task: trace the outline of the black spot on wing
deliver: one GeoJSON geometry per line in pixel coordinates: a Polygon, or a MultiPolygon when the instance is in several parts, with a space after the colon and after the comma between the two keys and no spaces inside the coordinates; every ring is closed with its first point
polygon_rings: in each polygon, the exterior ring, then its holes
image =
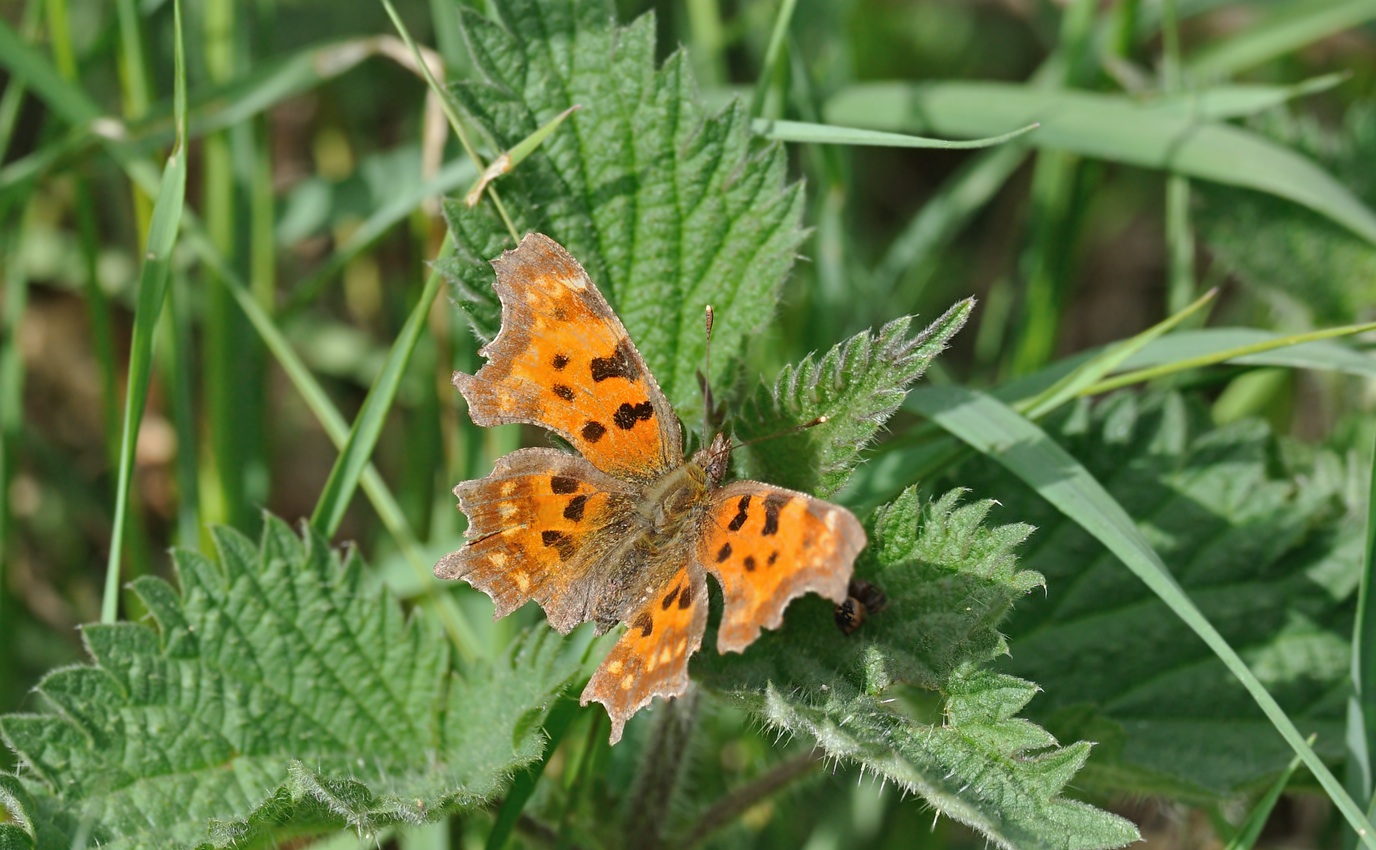
{"type": "Polygon", "coordinates": [[[640,629],[642,638],[649,638],[653,632],[653,621],[650,615],[643,611],[632,624],[632,628],[640,629]]]}
{"type": "Polygon", "coordinates": [[[674,589],[665,596],[662,601],[662,608],[666,610],[673,605],[676,600],[679,593],[682,588],[682,585],[676,585],[674,589]]]}
{"type": "Polygon", "coordinates": [[[737,506],[737,513],[728,524],[728,528],[733,532],[738,531],[742,528],[748,517],[749,506],[751,501],[751,496],[748,494],[741,497],[737,506]]]}
{"type": "Polygon", "coordinates": [[[692,590],[691,585],[685,585],[678,599],[678,607],[681,609],[685,609],[690,607],[692,603],[692,590]]]}
{"type": "Polygon", "coordinates": [[[637,421],[647,421],[653,418],[654,412],[652,404],[648,400],[635,405],[622,403],[613,416],[613,420],[618,427],[623,430],[629,430],[634,427],[637,421]]]}
{"type": "Polygon", "coordinates": [[[726,542],[719,550],[716,555],[716,562],[721,563],[727,560],[730,556],[732,552],[732,547],[730,542],[726,542]]]}
{"type": "Polygon", "coordinates": [[[567,366],[570,361],[569,357],[561,353],[557,353],[552,359],[551,364],[556,371],[561,371],[567,366]]]}
{"type": "Polygon", "coordinates": [[[590,443],[597,443],[605,434],[607,429],[601,423],[589,420],[581,430],[581,434],[586,441],[590,443]]]}
{"type": "Polygon", "coordinates": [[[584,516],[585,506],[588,497],[586,493],[573,497],[566,506],[563,512],[564,517],[574,522],[580,522],[584,516]]]}
{"type": "Polygon", "coordinates": [[[614,351],[610,356],[603,358],[593,358],[590,363],[591,378],[596,382],[619,377],[633,382],[639,378],[639,370],[635,362],[629,339],[624,338],[618,342],[614,351]]]}
{"type": "Polygon", "coordinates": [[[771,536],[777,533],[779,515],[782,507],[790,501],[789,497],[776,493],[771,493],[764,500],[765,521],[761,534],[765,536],[771,536]]]}
{"type": "Polygon", "coordinates": [[[557,396],[566,401],[573,401],[575,397],[573,390],[566,385],[557,383],[552,385],[551,390],[557,396]]]}
{"type": "Polygon", "coordinates": [[[743,566],[747,572],[752,572],[756,569],[757,563],[753,555],[746,555],[743,561],[743,566]]]}
{"type": "Polygon", "coordinates": [[[571,537],[565,533],[553,530],[546,530],[541,533],[542,543],[547,547],[555,547],[561,560],[568,560],[576,550],[576,545],[571,537]]]}
{"type": "Polygon", "coordinates": [[[551,491],[555,494],[561,495],[570,494],[576,492],[579,486],[577,479],[567,476],[552,476],[550,481],[551,491]]]}

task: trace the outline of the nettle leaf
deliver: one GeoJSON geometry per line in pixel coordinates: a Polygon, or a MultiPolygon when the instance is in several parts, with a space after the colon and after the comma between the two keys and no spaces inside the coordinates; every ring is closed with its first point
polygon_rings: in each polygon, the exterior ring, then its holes
{"type": "MultiPolygon", "coordinates": [[[[1243,657],[1300,727],[1318,733],[1316,749],[1328,758],[1341,758],[1354,599],[1363,544],[1361,519],[1344,503],[1345,475],[1324,470],[1340,464],[1310,457],[1297,465],[1264,425],[1256,420],[1214,429],[1205,411],[1178,397],[1123,394],[1092,408],[1083,404],[1049,421],[1045,428],[1089,469],[1132,516],[1194,601],[1243,657]]],[[[1021,606],[1006,625],[1016,651],[1002,668],[1046,689],[1029,711],[1060,737],[1088,737],[1101,742],[1080,781],[1083,785],[1208,798],[1252,788],[1282,771],[1293,754],[1224,665],[1101,545],[991,463],[976,460],[951,475],[981,491],[997,492],[1008,513],[1039,525],[1024,560],[1047,576],[1048,596],[1021,606]]]]}
{"type": "MultiPolygon", "coordinates": [[[[0,781],[0,803],[41,848],[68,848],[82,835],[84,847],[237,847],[346,827],[367,835],[389,824],[430,822],[455,809],[485,803],[501,791],[512,773],[538,758],[544,745],[538,721],[577,669],[576,659],[561,658],[561,643],[541,629],[496,660],[471,666],[460,676],[443,634],[406,615],[387,591],[367,589],[360,560],[351,553],[343,559],[313,532],[304,541],[270,517],[259,546],[230,529],[215,531],[219,564],[193,551],[174,554],[181,594],[159,579],[144,576],[133,584],[158,626],[127,623],[86,627],[83,637],[95,663],[51,672],[38,687],[54,713],[0,717],[0,732],[21,760],[20,778],[0,781]]],[[[0,820],[0,841],[23,847],[25,838],[0,820]]]]}
{"type": "MultiPolygon", "coordinates": [[[[1275,197],[1224,185],[1200,182],[1195,188],[1202,201],[1197,214],[1202,234],[1210,249],[1231,275],[1272,299],[1282,310],[1302,306],[1316,325],[1361,322],[1376,293],[1376,246],[1313,212],[1275,197]]],[[[1264,132],[1320,162],[1367,204],[1376,203],[1376,178],[1369,164],[1376,158],[1376,99],[1354,104],[1345,117],[1342,129],[1336,133],[1314,121],[1275,111],[1253,121],[1264,132]]]]}
{"type": "MultiPolygon", "coordinates": [[[[800,225],[804,202],[801,184],[788,184],[783,147],[751,138],[748,110],[738,101],[711,116],[699,100],[682,50],[655,69],[655,19],[648,13],[626,27],[616,27],[610,0],[507,0],[493,5],[500,25],[465,7],[462,17],[464,35],[482,82],[462,82],[452,90],[463,111],[487,134],[492,154],[508,149],[573,104],[581,108],[514,171],[496,184],[519,231],[540,230],[564,245],[585,268],[617,312],[676,410],[690,421],[702,411],[696,375],[703,362],[705,306],[714,306],[712,380],[721,386],[734,374],[748,337],[773,316],[779,291],[806,233],[800,225]]],[[[473,210],[456,201],[446,207],[458,258],[446,267],[480,337],[495,335],[500,317],[489,260],[515,245],[487,199],[473,210]]]]}
{"type": "Polygon", "coordinates": [[[714,691],[755,713],[777,732],[807,736],[830,757],[852,763],[923,797],[936,811],[973,827],[1002,847],[1119,847],[1139,838],[1132,823],[1060,795],[1088,754],[1088,743],[1061,748],[1049,733],[1015,716],[1038,689],[1027,682],[980,669],[1008,649],[997,627],[1017,599],[1043,583],[1039,574],[1018,568],[1014,550],[1032,531],[1025,524],[990,528],[982,524],[993,502],[960,503],[961,490],[924,504],[912,488],[870,519],[871,544],[857,565],[857,576],[883,590],[888,604],[871,614],[853,636],[840,633],[830,605],[812,596],[793,602],[783,629],[766,633],[743,655],[720,656],[706,650],[694,659],[694,675],[714,691]]]}
{"type": "Polygon", "coordinates": [[[914,317],[902,317],[886,324],[878,331],[864,331],[839,344],[817,360],[811,355],[784,369],[772,387],[762,385],[745,406],[736,424],[735,436],[742,441],[778,434],[825,415],[827,422],[784,436],[763,440],[748,449],[752,476],[823,496],[839,491],[860,459],[860,452],[873,441],[878,431],[900,405],[908,390],[967,321],[975,302],[969,298],[955,305],[926,329],[912,337],[907,336],[914,317]]]}

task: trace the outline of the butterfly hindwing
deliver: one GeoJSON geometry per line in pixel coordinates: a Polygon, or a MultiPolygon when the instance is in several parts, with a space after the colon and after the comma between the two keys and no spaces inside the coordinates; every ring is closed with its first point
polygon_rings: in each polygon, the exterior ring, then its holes
{"type": "Polygon", "coordinates": [[[724,610],[716,641],[719,651],[741,651],[758,637],[761,628],[778,628],[789,600],[812,591],[834,602],[844,602],[855,558],[866,542],[864,530],[850,511],[801,493],[751,481],[735,481],[714,492],[709,516],[699,540],[697,557],[705,569],[713,573],[723,589],[724,610]]]}
{"type": "Polygon", "coordinates": [[[493,598],[499,618],[533,598],[541,604],[551,625],[564,633],[592,617],[606,581],[601,569],[627,534],[623,524],[634,496],[625,483],[599,472],[582,458],[551,448],[521,449],[497,460],[492,473],[483,479],[461,483],[454,491],[469,522],[466,546],[442,559],[434,571],[441,578],[461,578],[493,598]]]}
{"type": "Polygon", "coordinates": [[[580,265],[557,242],[534,232],[523,239],[519,247],[494,260],[496,289],[503,308],[500,334],[480,351],[489,360],[475,376],[456,373],[453,381],[468,402],[473,421],[484,426],[516,422],[539,425],[560,434],[597,468],[616,477],[644,481],[683,463],[680,426],[670,406],[621,323],[580,265]]]}
{"type": "Polygon", "coordinates": [[[707,589],[703,572],[684,565],[628,619],[628,628],[592,676],[581,696],[580,704],[597,701],[605,706],[612,723],[611,744],[620,740],[624,723],[655,696],[670,697],[681,695],[689,685],[688,660],[700,647],[707,620],[707,589]]]}

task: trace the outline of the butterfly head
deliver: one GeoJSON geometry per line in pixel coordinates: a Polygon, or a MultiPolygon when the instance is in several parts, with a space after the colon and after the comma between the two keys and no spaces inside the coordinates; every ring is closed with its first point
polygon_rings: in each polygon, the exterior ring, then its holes
{"type": "Polygon", "coordinates": [[[691,463],[701,468],[705,473],[709,489],[714,489],[722,483],[729,468],[731,451],[733,447],[730,438],[724,433],[718,432],[707,447],[701,449],[694,454],[691,463]]]}

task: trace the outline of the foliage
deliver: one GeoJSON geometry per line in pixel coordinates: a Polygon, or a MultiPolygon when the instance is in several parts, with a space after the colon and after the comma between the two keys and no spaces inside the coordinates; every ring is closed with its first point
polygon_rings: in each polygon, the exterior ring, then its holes
{"type": "MultiPolygon", "coordinates": [[[[1094,409],[1082,404],[1057,416],[1051,431],[1133,515],[1181,583],[1303,729],[1318,733],[1317,749],[1328,758],[1339,757],[1345,708],[1340,695],[1350,664],[1349,641],[1363,531],[1343,496],[1352,488],[1340,463],[1289,452],[1255,419],[1215,429],[1198,405],[1176,395],[1116,396],[1094,409]]],[[[1045,600],[1022,606],[1006,625],[1016,650],[1000,668],[1039,683],[1047,691],[1030,712],[1060,735],[1101,741],[1082,782],[1190,797],[1221,797],[1257,786],[1283,769],[1291,754],[1244,692],[1202,642],[1182,639],[1170,613],[1085,532],[1047,509],[1036,494],[987,464],[970,462],[951,475],[977,488],[998,488],[1005,511],[1038,524],[1039,531],[1026,550],[1027,562],[1045,574],[1052,591],[1045,600]]]]}
{"type": "Polygon", "coordinates": [[[21,759],[21,779],[6,778],[31,843],[12,846],[69,847],[84,840],[108,847],[235,847],[262,843],[275,835],[318,833],[348,827],[368,836],[391,824],[420,824],[493,799],[513,773],[539,757],[543,747],[540,719],[577,668],[545,632],[516,642],[502,657],[460,671],[445,638],[430,624],[406,615],[389,592],[364,588],[364,566],[352,551],[342,557],[315,534],[300,540],[278,520],[269,519],[259,546],[228,529],[217,532],[218,563],[192,551],[175,554],[180,594],[160,579],[141,577],[134,587],[158,624],[90,625],[83,632],[94,663],[54,671],[38,686],[52,713],[4,716],[0,733],[21,759]]]}
{"type": "MultiPolygon", "coordinates": [[[[498,5],[501,26],[468,9],[462,13],[463,32],[481,80],[453,88],[460,105],[489,138],[492,152],[508,150],[564,109],[580,107],[567,124],[501,184],[502,192],[519,200],[512,209],[519,234],[535,229],[555,238],[577,258],[614,307],[675,408],[691,423],[701,408],[696,373],[704,360],[704,307],[715,307],[713,380],[734,375],[748,336],[767,324],[802,238],[803,187],[786,182],[786,159],[782,146],[753,141],[744,104],[735,100],[718,114],[709,114],[696,97],[685,53],[677,52],[656,69],[654,18],[648,15],[623,28],[613,26],[609,3],[583,2],[562,5],[516,0],[498,5]]],[[[490,204],[471,209],[455,201],[446,206],[459,255],[449,269],[480,336],[492,337],[500,315],[486,262],[514,245],[490,204]]]]}
{"type": "Polygon", "coordinates": [[[1040,574],[1017,569],[1013,550],[1032,530],[1023,524],[990,529],[982,524],[993,503],[959,504],[959,490],[924,505],[912,488],[871,519],[870,544],[856,573],[882,590],[890,602],[866,619],[856,634],[838,641],[828,605],[798,603],[781,630],[766,635],[744,656],[709,656],[701,663],[707,683],[758,714],[777,734],[806,735],[829,757],[850,760],[922,798],[939,813],[976,827],[997,845],[1007,847],[1115,847],[1139,839],[1131,823],[1060,796],[1090,751],[1084,742],[1063,748],[1047,732],[1016,716],[1038,689],[1031,683],[980,668],[1008,650],[997,626],[1016,599],[1044,584],[1040,574]],[[919,694],[902,688],[909,683],[941,692],[941,706],[923,713],[919,694]]]}
{"type": "MultiPolygon", "coordinates": [[[[1256,835],[1281,788],[1324,793],[1375,848],[1362,814],[1376,760],[1374,608],[1358,603],[1376,559],[1368,475],[1376,425],[1363,379],[1376,373],[1371,346],[1342,338],[1203,367],[1192,355],[1372,316],[1374,6],[1349,0],[1089,4],[671,3],[660,0],[512,0],[391,3],[206,3],[152,4],[20,3],[0,26],[0,625],[0,849],[66,846],[303,846],[324,840],[374,846],[827,846],[1119,846],[1138,834],[1183,834],[1180,806],[1207,805],[1220,840],[1256,835]],[[698,654],[689,697],[644,711],[609,750],[603,713],[559,694],[584,676],[585,633],[560,641],[528,610],[492,624],[486,598],[430,580],[434,553],[453,550],[462,528],[445,491],[533,434],[471,426],[447,381],[497,329],[489,261],[529,228],[568,245],[613,303],[690,431],[705,420],[697,372],[705,369],[735,439],[741,473],[831,497],[858,510],[872,538],[856,573],[888,596],[849,636],[824,601],[805,596],[744,655],[698,654]],[[1092,360],[1084,351],[1132,337],[1221,281],[1226,297],[1143,349],[1125,383],[1164,382],[1174,391],[1079,402],[1036,425],[1021,400],[1092,360]],[[1228,648],[1196,642],[1174,596],[1093,541],[1095,512],[1140,537],[1290,714],[1265,716],[1222,666],[1228,648]],[[472,208],[438,196],[462,193],[492,159],[574,104],[578,108],[472,208]],[[482,163],[449,144],[400,25],[422,46],[482,163]],[[262,516],[326,516],[373,564],[262,516]],[[995,136],[1034,122],[1039,128],[991,151],[956,151],[906,133],[995,136]],[[1054,443],[1063,463],[1015,481],[992,463],[1054,443]],[[975,396],[999,401],[961,422],[930,404],[975,396]],[[1067,508],[1065,480],[1097,482],[1103,499],[1067,508]],[[1271,792],[1237,836],[1222,817],[1271,792]],[[166,272],[166,299],[138,299],[138,283],[166,272]],[[1291,780],[1279,728],[1310,767],[1291,780]],[[443,274],[463,312],[432,304],[443,274]],[[702,314],[710,302],[717,318],[708,364],[702,314]],[[1352,777],[1345,792],[1313,754],[1352,777]],[[1319,731],[1311,750],[1288,730],[1319,731]]],[[[1346,828],[1337,817],[1280,840],[1308,847],[1346,828]]]]}

